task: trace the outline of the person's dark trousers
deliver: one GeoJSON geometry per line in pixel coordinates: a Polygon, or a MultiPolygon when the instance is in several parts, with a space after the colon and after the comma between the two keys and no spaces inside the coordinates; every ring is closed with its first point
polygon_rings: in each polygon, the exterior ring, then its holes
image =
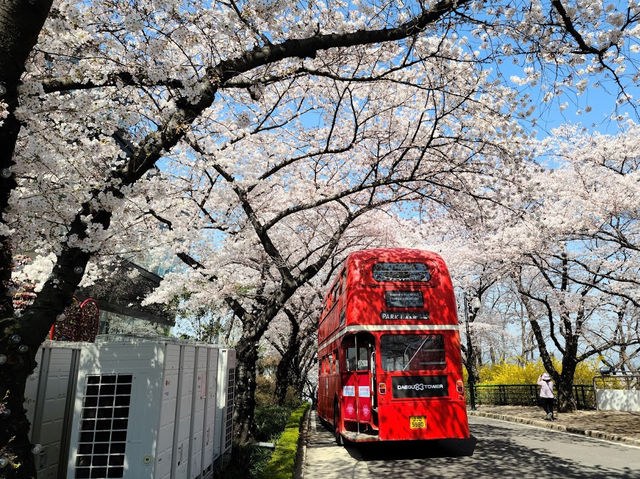
{"type": "Polygon", "coordinates": [[[554,399],[552,398],[541,398],[543,408],[549,419],[553,419],[553,405],[554,399]]]}

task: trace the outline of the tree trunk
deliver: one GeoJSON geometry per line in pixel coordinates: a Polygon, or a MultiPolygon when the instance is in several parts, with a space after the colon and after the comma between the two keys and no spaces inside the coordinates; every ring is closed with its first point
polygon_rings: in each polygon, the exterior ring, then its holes
{"type": "Polygon", "coordinates": [[[0,341],[0,349],[7,357],[7,361],[4,366],[0,367],[0,397],[2,397],[0,409],[4,408],[4,414],[0,414],[0,436],[5,438],[0,444],[0,454],[6,457],[10,462],[2,471],[2,477],[7,479],[36,477],[35,465],[31,450],[32,446],[29,439],[29,424],[24,407],[24,394],[26,379],[36,366],[35,357],[35,352],[31,350],[21,353],[18,349],[24,345],[23,339],[20,335],[21,330],[15,327],[15,322],[8,324],[9,321],[2,321],[2,326],[4,330],[8,328],[17,333],[4,336],[0,341]],[[11,337],[20,338],[13,341],[11,337]]]}
{"type": "Polygon", "coordinates": [[[573,383],[575,369],[571,372],[565,372],[564,368],[557,384],[557,394],[558,412],[568,412],[575,411],[577,408],[574,392],[573,383]]]}
{"type": "Polygon", "coordinates": [[[288,388],[292,381],[292,373],[295,366],[294,362],[297,361],[300,348],[300,340],[299,336],[300,330],[300,326],[293,315],[288,314],[291,325],[291,329],[287,345],[281,360],[278,364],[276,372],[276,380],[274,396],[278,403],[281,404],[285,403],[288,388]]]}
{"type": "Polygon", "coordinates": [[[295,373],[293,379],[293,385],[297,397],[301,399],[304,398],[306,385],[308,388],[308,397],[312,399],[314,408],[317,404],[317,398],[314,392],[315,388],[308,379],[309,372],[317,363],[317,349],[311,345],[307,344],[306,346],[303,345],[300,349],[305,351],[305,353],[299,355],[295,365],[295,373]]]}
{"type": "MultiPolygon", "coordinates": [[[[0,455],[10,460],[1,473],[6,479],[36,477],[35,467],[28,435],[30,425],[23,406],[26,379],[36,366],[35,359],[37,348],[44,338],[38,339],[40,331],[22,325],[23,320],[17,320],[14,315],[10,285],[13,257],[12,247],[9,237],[1,235],[0,240],[0,350],[4,364],[0,364],[0,408],[3,412],[0,416],[0,437],[4,438],[0,444],[0,455]]],[[[6,105],[8,115],[0,126],[0,223],[4,225],[10,196],[17,184],[12,168],[15,164],[14,155],[16,142],[20,131],[20,123],[13,113],[19,105],[17,88],[28,58],[51,8],[52,0],[3,0],[0,4],[0,101],[6,105]]]]}
{"type": "Polygon", "coordinates": [[[253,434],[255,407],[255,397],[257,370],[256,367],[258,360],[258,341],[253,338],[241,338],[236,347],[236,388],[234,402],[234,434],[237,442],[242,443],[247,443],[253,434]]]}
{"type": "Polygon", "coordinates": [[[577,365],[577,350],[579,337],[572,335],[566,337],[566,349],[562,361],[562,369],[561,373],[557,379],[557,396],[558,410],[561,412],[568,412],[575,411],[577,408],[573,386],[576,367],[577,365]]]}
{"type": "Polygon", "coordinates": [[[466,336],[466,348],[464,348],[465,355],[463,359],[463,363],[468,372],[468,383],[472,388],[477,381],[479,376],[478,371],[478,361],[475,352],[474,341],[471,335],[470,325],[475,319],[476,315],[476,311],[470,311],[465,296],[464,308],[466,336]]]}
{"type": "MultiPolygon", "coordinates": [[[[0,393],[5,399],[5,407],[10,413],[0,414],[0,437],[8,438],[9,443],[1,453],[10,459],[10,464],[3,469],[6,478],[28,478],[36,476],[33,458],[31,451],[32,445],[29,440],[29,425],[24,407],[24,390],[27,378],[33,371],[36,365],[35,359],[38,348],[46,338],[57,317],[71,303],[73,295],[83,275],[90,255],[78,249],[65,247],[59,255],[49,279],[33,302],[21,317],[9,317],[4,315],[0,322],[0,350],[6,357],[4,364],[0,365],[0,393]]],[[[78,220],[71,231],[81,237],[83,225],[78,220]]]]}
{"type": "Polygon", "coordinates": [[[288,348],[278,364],[276,371],[276,381],[274,393],[274,397],[279,404],[283,404],[285,402],[288,389],[291,382],[291,362],[295,359],[295,355],[291,353],[291,348],[288,348]]]}
{"type": "MultiPolygon", "coordinates": [[[[53,289],[51,281],[47,283],[49,287],[40,292],[33,305],[29,307],[27,313],[19,319],[5,318],[0,322],[0,349],[6,356],[6,363],[0,367],[0,383],[2,387],[1,393],[6,399],[5,407],[10,412],[0,416],[0,436],[10,439],[3,453],[10,458],[11,463],[3,472],[6,478],[28,478],[36,476],[29,438],[29,425],[23,405],[26,380],[36,366],[35,356],[40,345],[45,339],[56,318],[72,300],[72,295],[82,275],[78,276],[76,283],[53,289]]],[[[75,276],[71,270],[69,277],[75,276]]]]}

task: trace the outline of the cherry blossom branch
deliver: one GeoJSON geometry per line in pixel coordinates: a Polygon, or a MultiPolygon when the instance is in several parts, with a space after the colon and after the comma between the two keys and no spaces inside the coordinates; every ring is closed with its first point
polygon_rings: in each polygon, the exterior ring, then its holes
{"type": "Polygon", "coordinates": [[[553,310],[546,297],[542,298],[536,296],[525,288],[521,278],[518,277],[515,281],[519,293],[527,311],[529,317],[529,321],[531,325],[537,340],[539,348],[543,348],[546,353],[546,347],[540,326],[538,322],[532,307],[528,300],[529,299],[533,300],[541,304],[546,309],[546,315],[550,329],[550,336],[554,344],[559,351],[564,354],[566,350],[565,346],[560,343],[555,333],[555,323],[553,317],[553,310]]]}
{"type": "Polygon", "coordinates": [[[602,55],[607,48],[597,49],[587,43],[582,36],[576,29],[564,6],[560,0],[551,0],[551,3],[558,13],[566,30],[574,39],[580,48],[574,53],[579,53],[594,54],[602,60],[602,55]]]}
{"type": "Polygon", "coordinates": [[[39,81],[45,93],[51,93],[75,91],[79,91],[98,88],[111,87],[121,88],[123,86],[146,87],[167,87],[177,89],[181,89],[185,87],[183,80],[173,79],[150,79],[146,75],[139,73],[134,74],[126,71],[108,73],[103,80],[99,81],[87,79],[88,80],[79,80],[66,76],[44,79],[39,81]]]}
{"type": "MultiPolygon", "coordinates": [[[[540,355],[540,357],[547,371],[553,371],[554,367],[548,350],[546,344],[542,330],[539,324],[532,306],[528,300],[541,301],[541,299],[533,296],[525,289],[521,277],[515,278],[515,280],[517,289],[525,306],[527,313],[530,325],[534,334],[540,355]]],[[[564,355],[565,349],[554,335],[551,336],[556,347],[564,355]]],[[[551,314],[550,309],[548,314],[551,314]]]]}
{"type": "MultiPolygon", "coordinates": [[[[630,95],[626,93],[626,89],[617,71],[610,66],[605,60],[604,55],[611,48],[617,45],[613,41],[599,49],[587,43],[583,36],[578,32],[563,4],[561,0],[552,0],[551,3],[559,15],[566,30],[575,40],[579,48],[572,53],[577,54],[595,55],[602,68],[609,71],[617,85],[621,96],[628,100],[633,99],[630,95]]],[[[628,15],[626,24],[623,29],[634,21],[628,15]]],[[[639,108],[631,101],[629,101],[630,106],[637,112],[639,108]]]]}
{"type": "MultiPolygon", "coordinates": [[[[229,4],[237,15],[241,22],[261,40],[268,45],[272,44],[270,40],[251,23],[243,14],[237,4],[234,0],[228,0],[229,4]]],[[[221,3],[226,4],[224,1],[221,3]]]]}

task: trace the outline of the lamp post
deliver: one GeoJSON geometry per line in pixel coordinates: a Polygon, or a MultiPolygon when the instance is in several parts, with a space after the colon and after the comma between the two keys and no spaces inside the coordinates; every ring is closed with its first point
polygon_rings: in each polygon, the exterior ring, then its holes
{"type": "MultiPolygon", "coordinates": [[[[467,361],[468,383],[471,410],[476,410],[475,397],[475,383],[476,379],[475,374],[475,354],[470,333],[469,322],[469,315],[468,313],[469,307],[467,295],[465,293],[464,298],[464,307],[465,323],[467,347],[467,361]]],[[[478,311],[481,305],[480,299],[478,297],[474,297],[470,306],[474,314],[478,311]]]]}

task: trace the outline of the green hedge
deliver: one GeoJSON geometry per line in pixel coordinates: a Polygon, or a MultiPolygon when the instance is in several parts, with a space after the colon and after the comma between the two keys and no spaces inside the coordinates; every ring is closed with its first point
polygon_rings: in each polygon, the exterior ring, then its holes
{"type": "Polygon", "coordinates": [[[292,411],[293,407],[269,405],[271,406],[256,406],[254,420],[256,426],[256,430],[254,437],[256,441],[266,441],[270,442],[276,440],[285,428],[292,411]]]}
{"type": "Polygon", "coordinates": [[[289,418],[283,433],[277,441],[271,459],[263,470],[261,476],[264,479],[289,479],[293,478],[295,471],[295,460],[296,460],[301,424],[305,414],[310,405],[307,402],[296,409],[289,418]]]}

